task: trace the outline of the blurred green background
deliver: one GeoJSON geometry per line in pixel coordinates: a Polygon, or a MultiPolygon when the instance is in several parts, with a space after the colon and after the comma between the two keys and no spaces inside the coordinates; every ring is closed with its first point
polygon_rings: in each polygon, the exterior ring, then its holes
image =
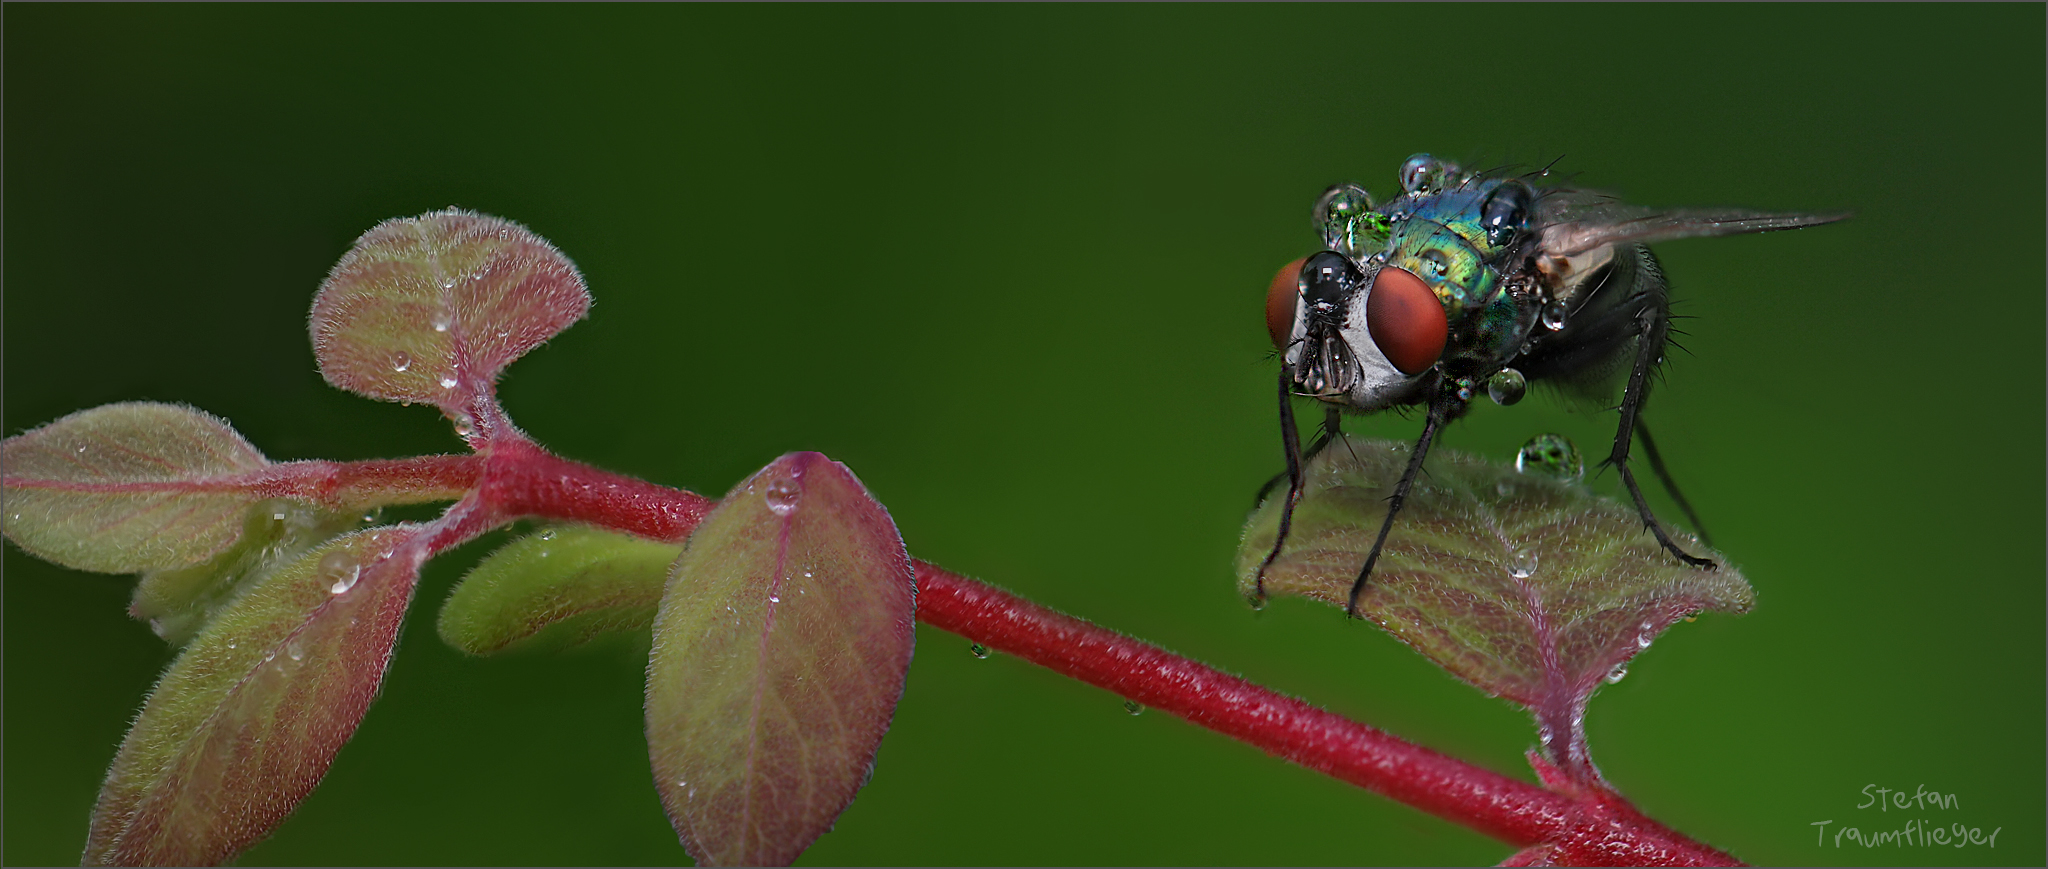
{"type": "MultiPolygon", "coordinates": [[[[1756,613],[1679,625],[1591,704],[1591,745],[1606,774],[1656,818],[1756,863],[2039,864],[2044,860],[2044,18],[2042,6],[696,6],[7,6],[6,38],[6,431],[14,434],[80,408],[126,399],[186,402],[227,417],[272,458],[371,458],[457,449],[450,426],[430,410],[372,403],[327,388],[314,369],[303,318],[324,271],[376,221],[457,205],[523,221],[575,258],[597,297],[592,317],[512,368],[502,395],[521,425],[566,456],[715,495],[785,451],[815,448],[849,464],[893,512],[913,553],[1525,780],[1533,729],[1523,713],[1456,682],[1374,628],[1297,600],[1250,612],[1233,590],[1232,551],[1255,489],[1281,467],[1261,295],[1275,267],[1313,250],[1307,209],[1327,183],[1357,179],[1384,197],[1407,154],[1558,165],[1640,204],[1859,210],[1843,226],[1660,246],[1690,333],[1647,413],[1686,492],[1760,596],[1756,613]],[[1814,822],[1892,830],[1910,818],[2003,829],[1993,849],[1816,846],[1814,822]],[[1955,793],[1955,812],[1859,811],[1865,785],[1955,793]]],[[[870,787],[803,859],[814,864],[1490,864],[1509,847],[1155,712],[1130,717],[1115,697],[924,627],[907,692],[870,787]]],[[[687,862],[651,789],[639,714],[645,646],[619,640],[569,654],[462,659],[433,635],[433,610],[488,540],[431,563],[383,695],[318,792],[246,864],[655,864],[687,862]]],[[[170,651],[124,612],[130,580],[68,572],[6,549],[6,862],[75,862],[100,775],[170,651]]],[[[1482,405],[1441,443],[1505,460],[1529,434],[1561,430],[1589,449],[1612,435],[1613,415],[1570,414],[1539,398],[1508,409],[1482,405]]],[[[1356,433],[1412,439],[1421,422],[1390,415],[1353,421],[1356,433]]]]}

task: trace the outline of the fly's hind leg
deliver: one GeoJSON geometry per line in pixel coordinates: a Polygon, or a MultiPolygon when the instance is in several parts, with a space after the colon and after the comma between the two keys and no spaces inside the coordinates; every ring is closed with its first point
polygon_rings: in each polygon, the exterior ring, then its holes
{"type": "MultiPolygon", "coordinates": [[[[1668,333],[1667,314],[1662,304],[1650,304],[1637,313],[1637,352],[1620,407],[1621,422],[1611,452],[1605,463],[1616,468],[1635,504],[1644,523],[1664,549],[1691,566],[1708,569],[1718,568],[1718,562],[1689,554],[1675,544],[1655,518],[1629,467],[1630,446],[1638,427],[1638,417],[1646,398],[1650,371],[1662,352],[1668,333]]],[[[1645,431],[1645,450],[1651,454],[1653,467],[1669,488],[1670,482],[1645,431]]],[[[1691,512],[1680,498],[1679,503],[1690,518],[1691,512]]]]}
{"type": "Polygon", "coordinates": [[[1680,492],[1664,464],[1646,423],[1638,417],[1636,424],[1636,435],[1640,440],[1652,468],[1667,492],[1686,517],[1702,542],[1709,547],[1713,546],[1709,533],[1688,502],[1680,492]]]}

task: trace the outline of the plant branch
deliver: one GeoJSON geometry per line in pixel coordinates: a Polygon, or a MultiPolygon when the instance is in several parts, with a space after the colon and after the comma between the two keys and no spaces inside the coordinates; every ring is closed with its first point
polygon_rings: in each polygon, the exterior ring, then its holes
{"type": "MultiPolygon", "coordinates": [[[[1456,822],[1515,846],[1536,846],[1512,858],[1587,865],[1741,865],[1732,857],[1651,821],[1613,792],[1560,792],[1513,779],[1444,755],[1191,660],[920,561],[916,562],[919,620],[1248,743],[1278,757],[1456,822]]],[[[702,496],[633,479],[553,456],[524,438],[500,436],[484,455],[476,499],[498,518],[524,515],[583,522],[659,540],[682,541],[716,502],[702,496]]],[[[445,481],[473,471],[462,456],[415,459],[423,479],[445,481]]],[[[369,463],[348,463],[336,478],[349,479],[387,473],[369,463]]]]}

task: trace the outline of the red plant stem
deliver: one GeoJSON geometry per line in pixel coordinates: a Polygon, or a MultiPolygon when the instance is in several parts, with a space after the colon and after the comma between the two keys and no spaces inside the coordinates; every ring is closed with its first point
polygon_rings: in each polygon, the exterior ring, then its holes
{"type": "MultiPolygon", "coordinates": [[[[1733,857],[1655,823],[1613,793],[1566,794],[1521,782],[1417,745],[1158,648],[919,561],[916,565],[919,620],[1241,740],[1276,756],[1351,783],[1515,845],[1541,847],[1512,858],[1584,865],[1740,865],[1733,857]]],[[[336,478],[366,480],[406,473],[443,484],[476,473],[477,501],[498,516],[530,515],[584,522],[655,539],[681,541],[716,503],[711,500],[555,457],[520,437],[499,437],[477,470],[474,457],[440,456],[390,463],[352,463],[336,478]]]]}

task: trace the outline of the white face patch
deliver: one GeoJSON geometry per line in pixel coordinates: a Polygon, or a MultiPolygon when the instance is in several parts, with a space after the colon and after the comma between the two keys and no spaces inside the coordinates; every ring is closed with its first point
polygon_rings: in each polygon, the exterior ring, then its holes
{"type": "MultiPolygon", "coordinates": [[[[1365,288],[1346,301],[1346,319],[1337,335],[1346,345],[1355,364],[1355,378],[1341,398],[1335,396],[1325,397],[1325,401],[1338,401],[1363,411],[1373,411],[1397,405],[1412,394],[1423,375],[1411,377],[1397,370],[1370,336],[1366,311],[1372,281],[1368,280],[1365,288]]],[[[1283,359],[1297,371],[1301,373],[1306,349],[1307,300],[1298,294],[1288,348],[1283,359]]]]}

